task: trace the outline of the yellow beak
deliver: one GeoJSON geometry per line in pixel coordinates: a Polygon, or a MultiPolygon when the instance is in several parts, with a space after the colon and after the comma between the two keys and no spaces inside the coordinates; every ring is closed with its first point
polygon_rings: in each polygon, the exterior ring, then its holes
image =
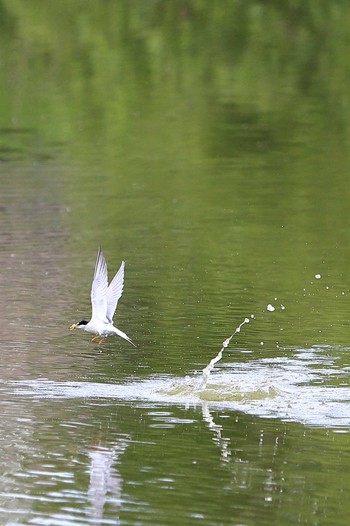
{"type": "Polygon", "coordinates": [[[69,329],[71,330],[75,330],[77,327],[77,325],[76,324],[72,324],[69,329]]]}

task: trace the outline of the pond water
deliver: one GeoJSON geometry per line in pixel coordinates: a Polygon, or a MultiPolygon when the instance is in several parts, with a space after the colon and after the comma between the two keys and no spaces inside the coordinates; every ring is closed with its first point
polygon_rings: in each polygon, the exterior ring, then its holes
{"type": "Polygon", "coordinates": [[[43,11],[25,2],[1,1],[2,25],[1,37],[0,199],[0,404],[0,524],[15,526],[144,525],[349,525],[350,509],[346,497],[350,489],[350,323],[350,262],[349,105],[347,46],[350,10],[339,2],[319,2],[319,6],[274,6],[261,2],[197,1],[132,3],[99,1],[48,3],[43,11]],[[136,349],[117,336],[97,345],[85,331],[69,332],[69,325],[90,316],[90,290],[97,250],[102,245],[111,277],[126,259],[124,290],[114,323],[136,343],[136,349]]]}

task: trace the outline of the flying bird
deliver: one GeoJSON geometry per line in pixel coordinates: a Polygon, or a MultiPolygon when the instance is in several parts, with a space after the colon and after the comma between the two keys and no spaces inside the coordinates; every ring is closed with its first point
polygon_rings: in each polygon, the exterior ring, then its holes
{"type": "Polygon", "coordinates": [[[115,334],[129,342],[130,344],[135,345],[128,336],[113,324],[113,317],[117,307],[118,301],[122,295],[124,283],[124,274],[125,262],[122,261],[121,266],[108,286],[107,264],[101,248],[99,246],[91,292],[92,315],[89,322],[85,320],[80,321],[71,325],[70,330],[79,328],[96,335],[91,340],[92,342],[100,338],[99,345],[109,336],[115,334]]]}

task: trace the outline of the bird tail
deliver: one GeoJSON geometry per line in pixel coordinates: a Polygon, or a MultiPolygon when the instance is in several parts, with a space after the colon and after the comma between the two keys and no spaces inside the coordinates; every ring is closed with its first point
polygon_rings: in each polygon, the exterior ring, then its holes
{"type": "Polygon", "coordinates": [[[118,335],[127,341],[132,345],[135,347],[137,347],[136,346],[128,336],[123,332],[115,327],[114,328],[114,329],[117,335],[118,335]]]}

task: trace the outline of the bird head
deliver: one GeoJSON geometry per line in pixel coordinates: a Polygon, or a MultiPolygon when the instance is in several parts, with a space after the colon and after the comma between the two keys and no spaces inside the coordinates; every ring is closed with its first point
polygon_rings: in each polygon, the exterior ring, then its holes
{"type": "Polygon", "coordinates": [[[74,330],[78,328],[82,328],[88,324],[89,323],[85,320],[81,320],[83,321],[80,321],[71,325],[70,328],[70,330],[74,330]]]}

